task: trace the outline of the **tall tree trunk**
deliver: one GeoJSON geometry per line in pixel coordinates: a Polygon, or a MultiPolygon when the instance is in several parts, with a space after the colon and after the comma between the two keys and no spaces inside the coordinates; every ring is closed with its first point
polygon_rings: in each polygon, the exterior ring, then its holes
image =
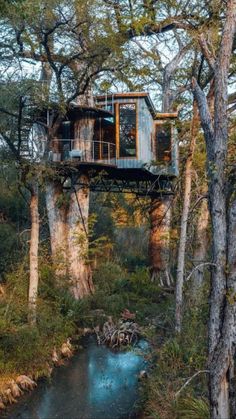
{"type": "Polygon", "coordinates": [[[28,307],[29,311],[28,320],[31,325],[36,324],[36,313],[37,307],[36,307],[38,291],[39,272],[38,271],[38,259],[39,237],[39,223],[38,200],[38,185],[37,181],[32,183],[30,190],[31,194],[30,205],[31,224],[30,245],[29,257],[30,261],[30,277],[29,281],[28,302],[28,307]]]}
{"type": "Polygon", "coordinates": [[[52,257],[53,263],[55,267],[55,271],[58,276],[64,276],[68,275],[70,279],[70,289],[76,300],[92,293],[94,289],[92,279],[92,275],[88,257],[88,227],[89,205],[89,195],[88,180],[87,175],[80,175],[78,182],[85,186],[75,185],[71,189],[69,197],[64,191],[59,181],[48,181],[46,188],[46,197],[50,234],[52,257]]]}
{"type": "MultiPolygon", "coordinates": [[[[92,279],[92,273],[88,258],[88,228],[89,206],[89,190],[87,186],[81,187],[75,186],[74,190],[71,194],[70,200],[70,204],[67,216],[67,223],[68,235],[67,239],[68,247],[68,257],[69,271],[71,282],[71,289],[73,294],[76,299],[82,298],[87,295],[91,294],[94,290],[92,279]]],[[[88,183],[88,178],[84,175],[80,175],[80,182],[84,184],[88,183]]]]}
{"type": "Polygon", "coordinates": [[[165,285],[170,286],[171,284],[171,278],[169,269],[170,253],[170,236],[171,214],[172,197],[167,195],[159,198],[160,199],[152,199],[151,203],[150,214],[150,221],[151,225],[149,239],[149,254],[150,266],[151,280],[153,281],[158,280],[161,286],[165,285]]]}
{"type": "Polygon", "coordinates": [[[194,255],[194,261],[195,265],[199,265],[198,269],[195,270],[193,274],[193,291],[194,295],[198,298],[198,294],[202,288],[204,280],[204,265],[201,265],[206,262],[206,258],[209,245],[209,236],[208,232],[209,220],[209,212],[207,199],[202,199],[202,200],[199,212],[199,216],[197,224],[196,233],[196,237],[194,255]]]}
{"type": "MultiPolygon", "coordinates": [[[[170,196],[161,196],[163,197],[151,200],[150,217],[149,253],[149,261],[151,277],[151,280],[159,280],[160,284],[170,286],[172,281],[170,271],[170,238],[171,220],[172,204],[173,198],[170,196]]],[[[172,106],[177,94],[171,88],[172,77],[185,55],[189,47],[184,47],[180,44],[180,48],[176,56],[163,68],[162,95],[162,112],[171,112],[172,106]]]]}
{"type": "MultiPolygon", "coordinates": [[[[68,260],[73,296],[77,299],[93,293],[94,289],[92,279],[92,273],[88,255],[89,243],[88,228],[89,206],[89,177],[81,171],[76,185],[72,185],[72,191],[70,195],[70,202],[67,217],[67,221],[68,235],[67,239],[68,247],[68,260]]],[[[89,114],[76,122],[75,131],[75,136],[74,149],[79,148],[81,143],[88,161],[92,159],[92,145],[94,130],[94,121],[89,114]]],[[[77,98],[77,103],[82,106],[93,106],[94,102],[91,87],[86,92],[83,96],[77,98]]]]}
{"type": "Polygon", "coordinates": [[[190,140],[189,151],[188,156],[186,161],[186,165],[184,177],[185,181],[184,188],[184,197],[182,214],[181,219],[180,233],[180,237],[178,253],[177,269],[176,288],[176,297],[175,320],[175,329],[178,334],[181,330],[182,316],[183,294],[184,274],[185,260],[185,256],[187,237],[187,232],[188,218],[190,206],[191,198],[192,171],[192,166],[195,147],[197,131],[198,127],[198,113],[196,104],[194,101],[193,108],[193,114],[191,127],[190,140]]]}
{"type": "Polygon", "coordinates": [[[63,192],[63,187],[60,181],[52,180],[49,179],[46,184],[46,203],[48,219],[49,226],[52,257],[53,262],[56,274],[59,276],[64,276],[68,273],[67,242],[67,225],[66,214],[67,210],[66,203],[66,196],[63,192]]]}
{"type": "Polygon", "coordinates": [[[236,305],[235,301],[236,291],[236,239],[235,241],[236,233],[236,201],[235,198],[230,207],[228,218],[228,230],[227,234],[228,242],[228,270],[229,272],[227,284],[227,299],[226,314],[224,322],[223,330],[226,336],[223,336],[223,342],[228,341],[228,348],[226,348],[226,360],[227,370],[225,374],[229,381],[230,417],[235,418],[236,416],[236,390],[235,367],[235,352],[236,330],[236,305]]]}
{"type": "MultiPolygon", "coordinates": [[[[87,295],[92,293],[94,289],[92,279],[92,273],[89,264],[88,250],[89,246],[88,227],[89,203],[89,181],[88,177],[81,168],[76,184],[72,184],[70,194],[66,195],[60,182],[51,180],[47,182],[46,191],[46,197],[51,243],[52,256],[56,269],[56,273],[60,275],[68,274],[71,284],[70,288],[73,295],[76,299],[82,298],[87,295]]],[[[94,121],[89,114],[76,122],[74,130],[74,136],[73,149],[82,148],[88,160],[92,158],[92,144],[94,125],[94,121]]],[[[90,89],[86,94],[77,99],[79,105],[93,106],[93,99],[90,89]]]]}
{"type": "Polygon", "coordinates": [[[236,253],[234,243],[236,211],[236,204],[232,203],[229,220],[226,215],[226,163],[228,139],[228,119],[227,115],[228,99],[228,76],[233,43],[236,27],[236,0],[228,0],[226,4],[227,12],[221,43],[214,68],[215,76],[215,100],[214,123],[213,128],[211,117],[205,96],[195,80],[193,83],[193,90],[198,106],[207,147],[207,153],[209,188],[209,204],[212,226],[212,242],[214,269],[212,268],[210,305],[209,336],[209,362],[210,378],[209,382],[210,394],[211,418],[215,419],[230,418],[229,384],[231,368],[234,359],[236,330],[235,331],[236,301],[236,280],[235,263],[236,253]]]}

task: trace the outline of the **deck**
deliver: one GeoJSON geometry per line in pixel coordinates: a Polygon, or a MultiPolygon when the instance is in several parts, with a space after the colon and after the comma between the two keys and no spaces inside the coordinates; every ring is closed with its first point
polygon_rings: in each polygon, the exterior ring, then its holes
{"type": "Polygon", "coordinates": [[[63,176],[65,180],[64,185],[66,189],[70,189],[72,185],[88,186],[81,183],[81,174],[86,174],[89,180],[89,186],[90,190],[98,192],[130,192],[142,196],[154,196],[173,193],[173,181],[176,177],[169,166],[160,167],[146,164],[140,160],[133,158],[117,158],[115,144],[106,142],[81,140],[77,139],[69,140],[58,140],[54,140],[52,151],[49,154],[49,159],[50,165],[54,167],[60,176],[63,176]]]}

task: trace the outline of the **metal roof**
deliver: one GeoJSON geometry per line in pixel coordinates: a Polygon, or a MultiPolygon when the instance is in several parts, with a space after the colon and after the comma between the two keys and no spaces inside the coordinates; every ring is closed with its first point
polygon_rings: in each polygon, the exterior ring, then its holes
{"type": "Polygon", "coordinates": [[[136,99],[139,98],[143,98],[145,101],[151,114],[152,114],[154,120],[156,119],[177,118],[178,116],[178,112],[160,113],[157,112],[148,92],[129,92],[125,93],[117,93],[105,95],[99,95],[94,98],[98,102],[103,102],[108,100],[110,101],[118,99],[127,98],[132,98],[136,99]]]}

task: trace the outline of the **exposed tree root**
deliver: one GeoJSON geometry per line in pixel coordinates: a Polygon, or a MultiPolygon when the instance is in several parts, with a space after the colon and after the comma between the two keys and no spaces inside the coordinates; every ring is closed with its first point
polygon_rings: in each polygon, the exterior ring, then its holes
{"type": "Polygon", "coordinates": [[[23,390],[33,390],[37,385],[37,383],[27,376],[25,375],[21,375],[16,378],[16,384],[23,390]]]}
{"type": "Polygon", "coordinates": [[[103,328],[101,333],[98,329],[99,328],[95,328],[95,332],[97,336],[97,341],[99,345],[104,344],[112,348],[118,347],[126,345],[132,344],[138,341],[140,334],[139,328],[137,324],[134,320],[134,316],[130,312],[128,316],[126,310],[126,314],[116,325],[113,321],[111,317],[109,317],[107,322],[104,323],[103,328]],[[132,317],[128,319],[127,317],[132,317]]]}

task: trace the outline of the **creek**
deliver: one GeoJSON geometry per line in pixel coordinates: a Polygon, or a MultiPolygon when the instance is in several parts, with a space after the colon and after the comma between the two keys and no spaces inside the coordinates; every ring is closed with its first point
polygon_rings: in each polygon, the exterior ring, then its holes
{"type": "Polygon", "coordinates": [[[50,380],[39,382],[36,390],[29,394],[24,395],[17,404],[8,408],[3,417],[10,419],[109,419],[117,419],[140,418],[140,383],[138,379],[141,370],[147,369],[147,363],[145,356],[149,349],[148,343],[142,339],[132,350],[122,351],[113,351],[106,347],[97,345],[94,336],[89,336],[85,341],[82,349],[64,366],[55,369],[50,380]]]}

